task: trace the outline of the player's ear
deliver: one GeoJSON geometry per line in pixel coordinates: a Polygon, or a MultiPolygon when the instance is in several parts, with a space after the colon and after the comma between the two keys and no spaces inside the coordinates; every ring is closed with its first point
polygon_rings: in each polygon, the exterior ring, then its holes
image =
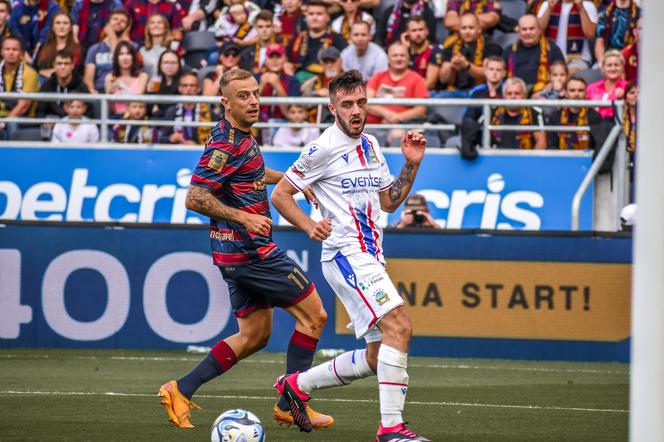
{"type": "Polygon", "coordinates": [[[336,118],[336,111],[335,107],[332,103],[328,103],[328,108],[331,114],[336,118]]]}

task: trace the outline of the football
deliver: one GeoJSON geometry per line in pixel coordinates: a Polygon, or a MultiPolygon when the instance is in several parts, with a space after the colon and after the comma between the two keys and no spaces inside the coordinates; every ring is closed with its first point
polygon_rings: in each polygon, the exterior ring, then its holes
{"type": "Polygon", "coordinates": [[[212,426],[211,437],[211,442],[264,442],[265,438],[265,433],[261,423],[258,417],[252,413],[244,410],[235,409],[226,411],[219,415],[212,426]]]}

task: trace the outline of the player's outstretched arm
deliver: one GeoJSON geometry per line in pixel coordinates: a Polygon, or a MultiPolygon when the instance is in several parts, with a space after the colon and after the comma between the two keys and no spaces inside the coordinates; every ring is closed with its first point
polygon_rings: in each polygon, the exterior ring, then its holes
{"type": "Polygon", "coordinates": [[[271,202],[280,214],[291,223],[306,233],[312,239],[316,241],[322,241],[329,237],[332,231],[331,222],[329,219],[324,219],[318,222],[313,221],[308,215],[304,213],[295,200],[293,196],[299,192],[288,180],[282,179],[276,186],[271,195],[271,202]]]}
{"type": "Polygon", "coordinates": [[[267,167],[265,167],[265,180],[267,184],[277,184],[281,179],[284,175],[284,173],[282,172],[277,171],[267,167]]]}
{"type": "Polygon", "coordinates": [[[387,212],[394,212],[408,195],[411,189],[420,164],[423,159],[426,146],[426,140],[421,132],[410,130],[402,137],[401,144],[402,152],[406,161],[399,175],[390,188],[383,191],[379,194],[380,196],[381,209],[387,212]]]}
{"type": "Polygon", "coordinates": [[[198,186],[191,185],[188,190],[185,205],[187,209],[191,210],[214,219],[223,219],[244,225],[250,232],[264,236],[269,234],[273,222],[268,218],[264,216],[256,214],[250,214],[228,206],[224,204],[214,197],[209,190],[198,186]]]}

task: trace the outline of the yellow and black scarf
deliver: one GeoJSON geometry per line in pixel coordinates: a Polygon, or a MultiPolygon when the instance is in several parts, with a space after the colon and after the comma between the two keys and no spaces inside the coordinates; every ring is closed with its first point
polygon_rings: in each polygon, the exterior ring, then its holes
{"type": "MultiPolygon", "coordinates": [[[[194,127],[189,126],[175,125],[173,129],[176,132],[182,132],[186,138],[191,140],[199,144],[203,144],[207,137],[212,127],[205,125],[200,125],[195,128],[196,132],[194,138],[194,127]]],[[[191,121],[204,123],[213,121],[209,105],[205,103],[197,103],[194,108],[193,116],[191,121]]],[[[178,103],[177,106],[174,121],[177,122],[181,122],[188,121],[185,117],[184,103],[178,103]]]]}
{"type": "MultiPolygon", "coordinates": [[[[533,149],[534,145],[534,138],[532,133],[527,131],[517,133],[516,137],[519,143],[519,149],[533,149]]],[[[529,126],[533,123],[533,116],[530,108],[525,107],[520,109],[519,114],[519,119],[516,125],[529,126]]],[[[491,125],[497,126],[504,125],[505,117],[507,114],[507,108],[502,106],[497,108],[491,120],[491,125]]],[[[503,136],[503,131],[492,131],[492,138],[495,144],[500,147],[503,136]]]]}
{"type": "MultiPolygon", "coordinates": [[[[559,133],[559,139],[558,148],[561,150],[585,150],[589,148],[590,140],[590,133],[587,131],[582,131],[580,132],[563,132],[559,133]]],[[[581,108],[578,114],[578,120],[574,122],[570,120],[571,113],[568,107],[562,109],[560,120],[561,126],[588,126],[588,108],[581,108]]]]}
{"type": "MultiPolygon", "coordinates": [[[[536,82],[532,89],[533,93],[542,91],[547,86],[549,79],[549,43],[547,37],[541,36],[539,41],[540,51],[540,58],[537,73],[536,82]]],[[[508,64],[508,77],[512,79],[515,75],[516,63],[516,55],[520,42],[516,41],[512,46],[512,51],[509,57],[508,64]]]]}
{"type": "MultiPolygon", "coordinates": [[[[306,58],[309,42],[309,36],[308,31],[303,31],[298,34],[293,43],[291,58],[293,62],[295,71],[296,71],[302,68],[307,68],[306,66],[302,66],[302,64],[306,58]]],[[[321,49],[331,46],[333,42],[333,31],[329,28],[324,35],[320,39],[322,45],[321,49]]]]}
{"type": "Polygon", "coordinates": [[[636,128],[637,130],[636,118],[634,118],[635,122],[632,122],[632,116],[636,117],[636,108],[632,113],[629,106],[625,106],[623,117],[623,127],[625,135],[627,139],[627,143],[626,150],[632,154],[636,151],[637,145],[636,128]]]}

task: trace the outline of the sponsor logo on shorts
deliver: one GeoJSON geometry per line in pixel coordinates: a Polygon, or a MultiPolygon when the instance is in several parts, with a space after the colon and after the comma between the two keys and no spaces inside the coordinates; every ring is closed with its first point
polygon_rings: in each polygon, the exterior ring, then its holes
{"type": "Polygon", "coordinates": [[[388,302],[390,298],[389,297],[387,293],[383,289],[379,289],[374,295],[375,299],[376,302],[381,306],[388,302]]]}
{"type": "Polygon", "coordinates": [[[372,275],[365,279],[360,282],[359,285],[360,289],[364,291],[369,289],[370,288],[374,285],[384,280],[384,275],[381,273],[373,275],[372,275]]]}

